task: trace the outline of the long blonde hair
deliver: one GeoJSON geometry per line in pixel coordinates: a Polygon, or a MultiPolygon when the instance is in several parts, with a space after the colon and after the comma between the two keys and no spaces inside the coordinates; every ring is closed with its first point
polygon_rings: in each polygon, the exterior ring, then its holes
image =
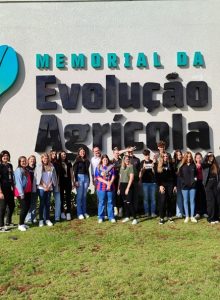
{"type": "Polygon", "coordinates": [[[170,157],[168,153],[167,152],[163,153],[163,154],[159,156],[158,160],[157,171],[158,173],[162,173],[163,172],[164,156],[167,155],[168,157],[168,164],[171,164],[172,162],[170,157]]]}
{"type": "Polygon", "coordinates": [[[53,171],[52,170],[52,165],[50,161],[49,155],[46,153],[42,153],[44,154],[41,154],[42,171],[47,172],[53,171]],[[43,158],[46,157],[48,158],[48,163],[46,166],[43,162],[43,158]]]}

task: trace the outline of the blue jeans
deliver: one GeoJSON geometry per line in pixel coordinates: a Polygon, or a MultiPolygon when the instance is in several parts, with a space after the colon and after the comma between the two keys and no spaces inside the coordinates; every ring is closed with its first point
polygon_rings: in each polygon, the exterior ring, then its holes
{"type": "Polygon", "coordinates": [[[53,191],[54,198],[55,204],[55,216],[54,214],[55,221],[59,221],[60,220],[61,212],[61,203],[60,192],[57,192],[53,191]]]}
{"type": "Polygon", "coordinates": [[[77,194],[76,198],[77,202],[77,216],[82,215],[84,215],[86,212],[86,207],[87,193],[89,185],[89,179],[88,175],[84,174],[78,174],[78,176],[77,180],[79,185],[77,189],[77,194]]]}
{"type": "Polygon", "coordinates": [[[156,183],[142,183],[143,195],[143,201],[145,214],[149,213],[150,214],[155,214],[156,206],[155,196],[156,188],[156,183]],[[150,212],[149,209],[149,200],[150,202],[150,212]]]}
{"type": "Polygon", "coordinates": [[[39,219],[42,220],[43,220],[45,216],[45,220],[49,220],[50,218],[50,204],[51,192],[49,191],[45,191],[42,189],[38,189],[38,194],[40,199],[39,214],[39,219]],[[45,211],[45,215],[44,213],[45,211]]]}
{"type": "Polygon", "coordinates": [[[184,203],[184,208],[186,217],[189,217],[189,212],[188,199],[190,202],[190,216],[192,217],[194,216],[195,208],[195,199],[196,189],[191,189],[187,190],[182,190],[182,192],[184,203]]]}
{"type": "Polygon", "coordinates": [[[98,191],[97,189],[98,203],[98,218],[100,219],[104,219],[105,211],[105,202],[107,198],[107,207],[108,219],[110,220],[114,219],[113,204],[113,192],[111,191],[98,191]]]}
{"type": "Polygon", "coordinates": [[[30,208],[27,215],[25,219],[25,223],[29,222],[33,222],[34,219],[36,219],[36,208],[37,198],[38,196],[36,192],[32,193],[31,194],[31,201],[30,208]]]}
{"type": "Polygon", "coordinates": [[[183,216],[184,213],[183,208],[183,197],[182,190],[177,188],[176,201],[176,216],[178,217],[183,216]]]}

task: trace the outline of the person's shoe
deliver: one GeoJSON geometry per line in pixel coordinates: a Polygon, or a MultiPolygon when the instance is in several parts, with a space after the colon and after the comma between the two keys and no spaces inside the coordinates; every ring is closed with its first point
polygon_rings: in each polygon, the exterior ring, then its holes
{"type": "Polygon", "coordinates": [[[55,222],[60,222],[60,219],[55,219],[55,222]]]}
{"type": "Polygon", "coordinates": [[[174,223],[174,220],[171,218],[169,218],[169,223],[174,223]]]}
{"type": "Polygon", "coordinates": [[[114,216],[118,216],[118,208],[116,207],[114,207],[114,216]]]}
{"type": "Polygon", "coordinates": [[[71,214],[69,213],[66,214],[66,219],[67,221],[71,221],[71,214]]]}
{"type": "Polygon", "coordinates": [[[208,215],[207,214],[203,214],[204,219],[205,218],[208,218],[208,215]]]}
{"type": "Polygon", "coordinates": [[[26,225],[18,225],[18,230],[21,231],[26,231],[27,230],[25,226],[26,225]]]}
{"type": "Polygon", "coordinates": [[[138,223],[137,219],[133,219],[132,223],[130,224],[134,225],[138,224],[138,223]]]}
{"type": "Polygon", "coordinates": [[[189,221],[189,217],[186,217],[184,221],[184,223],[188,223],[189,221]]]}
{"type": "Polygon", "coordinates": [[[47,226],[51,227],[52,225],[53,227],[53,223],[49,220],[45,220],[47,221],[45,222],[47,226]]]}
{"type": "Polygon", "coordinates": [[[195,217],[195,219],[200,219],[200,214],[196,214],[195,217]]]}
{"type": "Polygon", "coordinates": [[[123,208],[121,206],[119,209],[118,217],[122,218],[123,214],[123,208]]]}
{"type": "Polygon", "coordinates": [[[125,223],[129,221],[131,219],[127,217],[123,219],[122,222],[123,223],[125,223]]]}
{"type": "Polygon", "coordinates": [[[90,216],[86,213],[85,212],[84,216],[87,220],[90,216]]]}
{"type": "Polygon", "coordinates": [[[24,227],[27,229],[29,229],[29,226],[26,224],[24,224],[24,227]]]}
{"type": "Polygon", "coordinates": [[[103,223],[103,219],[98,219],[98,222],[99,224],[103,223]]]}
{"type": "Polygon", "coordinates": [[[149,217],[150,216],[149,213],[145,213],[145,217],[149,217]]]}
{"type": "Polygon", "coordinates": [[[191,222],[196,223],[198,222],[196,218],[195,217],[191,217],[191,222]]]}
{"type": "Polygon", "coordinates": [[[41,220],[39,222],[39,227],[43,227],[44,226],[44,222],[45,221],[41,220]]]}
{"type": "Polygon", "coordinates": [[[66,216],[65,213],[61,213],[61,218],[62,220],[66,220],[66,216]]]}
{"type": "Polygon", "coordinates": [[[10,230],[5,227],[0,227],[0,233],[3,232],[9,232],[10,230]]]}
{"type": "Polygon", "coordinates": [[[165,223],[164,219],[160,219],[159,224],[159,225],[163,225],[165,223]]]}
{"type": "Polygon", "coordinates": [[[217,220],[216,219],[215,224],[218,224],[220,222],[217,220]]]}
{"type": "Polygon", "coordinates": [[[215,223],[215,221],[211,221],[210,224],[214,225],[215,223]]]}
{"type": "Polygon", "coordinates": [[[35,217],[32,222],[34,224],[36,224],[37,223],[37,219],[35,217]]]}
{"type": "Polygon", "coordinates": [[[108,216],[106,214],[104,217],[105,220],[108,220],[108,216]]]}
{"type": "Polygon", "coordinates": [[[113,220],[112,218],[110,222],[112,223],[116,223],[116,221],[113,217],[113,220]]]}
{"type": "Polygon", "coordinates": [[[183,216],[182,214],[179,214],[175,216],[180,219],[184,217],[183,216]]]}
{"type": "Polygon", "coordinates": [[[83,220],[84,218],[84,216],[82,214],[78,216],[79,221],[80,220],[83,220]]]}
{"type": "Polygon", "coordinates": [[[151,216],[152,218],[156,218],[158,216],[154,213],[152,213],[151,216]]]}

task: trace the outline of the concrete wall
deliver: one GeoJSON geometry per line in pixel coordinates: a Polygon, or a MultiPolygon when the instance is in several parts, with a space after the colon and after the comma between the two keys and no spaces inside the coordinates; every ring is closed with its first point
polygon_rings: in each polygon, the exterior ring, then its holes
{"type": "MultiPolygon", "coordinates": [[[[60,130],[63,136],[63,129],[67,124],[82,123],[112,123],[115,114],[120,113],[124,115],[127,121],[138,121],[146,124],[152,121],[166,121],[171,127],[172,113],[181,113],[185,119],[184,124],[184,135],[188,129],[185,123],[204,120],[210,124],[211,146],[218,156],[220,141],[219,132],[219,100],[220,90],[219,79],[220,61],[219,57],[220,49],[220,20],[219,15],[220,1],[152,1],[58,2],[41,3],[33,2],[0,3],[0,45],[11,45],[19,54],[20,71],[18,79],[13,87],[0,98],[0,149],[8,149],[12,155],[12,160],[16,162],[18,156],[23,154],[28,156],[34,152],[40,118],[43,113],[55,114],[60,120],[60,130]],[[150,115],[143,106],[138,111],[133,109],[109,111],[104,109],[93,112],[87,110],[80,105],[76,111],[67,111],[62,108],[59,95],[54,98],[59,105],[59,110],[42,112],[36,109],[36,75],[55,75],[61,82],[66,84],[79,83],[98,82],[105,86],[105,75],[113,74],[122,82],[140,82],[143,86],[144,82],[153,81],[163,84],[168,81],[164,78],[171,72],[177,72],[180,76],[185,87],[189,81],[198,80],[206,81],[209,86],[209,105],[202,109],[193,109],[185,105],[183,109],[166,109],[161,107],[150,115]],[[96,70],[88,64],[87,70],[73,70],[69,63],[66,69],[61,71],[54,66],[51,70],[41,71],[36,68],[35,61],[36,53],[48,53],[53,56],[57,53],[63,53],[68,57],[73,53],[84,53],[89,59],[91,52],[99,52],[105,58],[107,53],[116,52],[122,62],[124,52],[129,52],[133,57],[134,64],[133,69],[127,69],[121,64],[118,70],[111,70],[105,65],[102,70],[96,70]],[[176,51],[186,51],[190,59],[190,64],[188,68],[178,68],[176,62],[176,51]],[[136,57],[139,52],[143,52],[148,56],[149,68],[145,69],[140,69],[135,66],[136,57]],[[204,57],[205,63],[205,68],[195,68],[192,64],[193,55],[195,51],[201,51],[204,57]],[[153,66],[152,55],[155,50],[159,53],[163,67],[158,69],[153,66]]],[[[109,135],[104,144],[104,152],[110,152],[111,144],[111,139],[109,135]]],[[[144,131],[137,135],[137,140],[146,142],[146,135],[144,131]]],[[[86,144],[92,147],[92,139],[91,134],[86,144]]],[[[66,144],[62,136],[63,147],[66,144]]],[[[163,96],[158,95],[158,100],[163,96]]],[[[184,137],[184,149],[186,147],[184,137]]],[[[171,145],[169,151],[173,150],[171,145]]]]}

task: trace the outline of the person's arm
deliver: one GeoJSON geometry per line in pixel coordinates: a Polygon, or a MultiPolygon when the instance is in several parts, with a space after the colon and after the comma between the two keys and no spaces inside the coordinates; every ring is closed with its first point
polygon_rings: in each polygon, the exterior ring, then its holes
{"type": "Polygon", "coordinates": [[[125,193],[125,195],[128,195],[130,188],[134,180],[134,173],[130,173],[129,176],[129,181],[126,188],[125,193]]]}
{"type": "Polygon", "coordinates": [[[17,168],[15,172],[14,173],[15,181],[15,185],[18,191],[19,195],[19,196],[22,200],[24,197],[24,192],[22,179],[23,175],[22,177],[23,174],[20,168],[17,168]]]}
{"type": "Polygon", "coordinates": [[[132,151],[132,152],[137,148],[135,147],[130,147],[120,150],[119,151],[119,155],[120,155],[127,152],[132,151]]]}

